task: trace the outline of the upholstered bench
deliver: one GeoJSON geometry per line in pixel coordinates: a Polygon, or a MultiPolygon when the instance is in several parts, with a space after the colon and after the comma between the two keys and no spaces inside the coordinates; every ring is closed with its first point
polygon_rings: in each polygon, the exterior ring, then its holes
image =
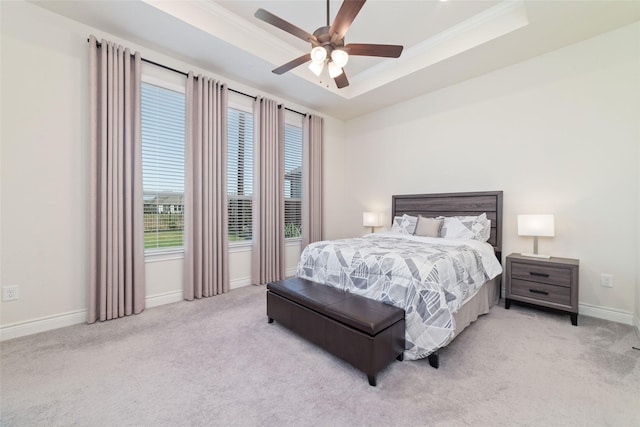
{"type": "Polygon", "coordinates": [[[299,278],[292,278],[267,284],[267,313],[269,324],[274,320],[312,342],[349,363],[366,374],[371,386],[376,386],[376,375],[395,359],[402,360],[405,342],[405,313],[403,309],[346,292],[342,290],[299,278]]]}

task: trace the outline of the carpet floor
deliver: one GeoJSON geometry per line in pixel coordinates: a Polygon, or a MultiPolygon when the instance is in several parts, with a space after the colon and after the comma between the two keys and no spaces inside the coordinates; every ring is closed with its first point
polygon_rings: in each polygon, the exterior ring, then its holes
{"type": "Polygon", "coordinates": [[[8,426],[307,426],[640,426],[640,352],[631,348],[639,343],[633,327],[580,315],[578,327],[572,326],[568,316],[513,304],[510,311],[496,305],[440,352],[440,369],[432,369],[426,360],[394,362],[378,375],[378,387],[369,386],[365,374],[291,333],[276,322],[268,325],[265,312],[265,287],[248,286],[217,297],[191,302],[182,302],[149,309],[139,315],[92,325],[77,325],[1,342],[0,425],[8,426]]]}

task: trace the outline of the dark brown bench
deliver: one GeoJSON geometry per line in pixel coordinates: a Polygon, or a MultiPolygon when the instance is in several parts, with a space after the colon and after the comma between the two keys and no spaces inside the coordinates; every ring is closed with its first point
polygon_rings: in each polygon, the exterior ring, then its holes
{"type": "Polygon", "coordinates": [[[274,320],[312,342],[349,363],[366,374],[370,385],[376,386],[376,375],[394,360],[403,360],[405,341],[405,313],[403,309],[300,278],[292,278],[267,284],[267,313],[269,324],[274,320]]]}

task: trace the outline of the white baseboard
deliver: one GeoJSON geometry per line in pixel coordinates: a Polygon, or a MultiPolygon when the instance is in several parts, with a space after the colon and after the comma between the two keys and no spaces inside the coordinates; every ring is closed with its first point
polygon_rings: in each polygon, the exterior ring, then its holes
{"type": "Polygon", "coordinates": [[[0,341],[4,341],[10,339],[38,333],[86,322],[87,320],[87,310],[85,309],[49,316],[47,316],[27,321],[13,323],[0,327],[0,341]]]}
{"type": "Polygon", "coordinates": [[[285,276],[288,277],[292,277],[296,276],[297,271],[297,267],[295,268],[289,269],[285,271],[285,276]]]}
{"type": "MultiPolygon", "coordinates": [[[[250,276],[248,276],[243,278],[231,280],[230,285],[230,289],[236,289],[241,287],[248,286],[253,284],[250,276]]],[[[293,268],[287,269],[285,272],[285,277],[294,277],[296,274],[297,269],[295,267],[293,268]]]]}
{"type": "Polygon", "coordinates": [[[231,280],[230,283],[230,288],[231,290],[246,286],[251,285],[251,277],[248,276],[243,278],[231,280]]]}
{"type": "MultiPolygon", "coordinates": [[[[88,311],[85,309],[48,316],[30,320],[0,326],[0,341],[21,337],[86,322],[88,311]]],[[[184,299],[182,290],[147,296],[145,299],[145,308],[152,308],[171,303],[179,302],[184,299]]],[[[236,289],[251,284],[251,278],[247,277],[231,281],[230,285],[230,289],[236,289]]]]}
{"type": "MultiPolygon", "coordinates": [[[[69,312],[1,326],[0,331],[0,341],[34,334],[67,326],[83,323],[87,321],[87,309],[69,312]]],[[[635,316],[630,312],[595,306],[588,304],[579,304],[579,314],[635,326],[640,337],[640,316],[635,316]]],[[[183,292],[180,290],[149,296],[145,298],[146,308],[150,308],[181,301],[183,300],[183,292]]],[[[246,286],[251,285],[251,277],[246,277],[230,281],[230,289],[235,289],[246,286]]],[[[295,269],[286,270],[286,277],[295,276],[295,269]]]]}
{"type": "Polygon", "coordinates": [[[632,312],[630,312],[603,307],[595,306],[588,304],[579,304],[579,315],[584,315],[597,318],[630,325],[634,325],[634,316],[632,312]]]}
{"type": "MultiPolygon", "coordinates": [[[[47,316],[36,319],[0,326],[0,341],[4,341],[10,339],[34,334],[87,322],[88,309],[84,309],[55,315],[47,316]]],[[[165,293],[149,296],[145,298],[145,308],[151,308],[170,303],[178,302],[183,300],[183,291],[173,291],[165,293]]]]}
{"type": "Polygon", "coordinates": [[[171,303],[179,302],[184,299],[184,294],[182,290],[178,291],[173,291],[146,297],[145,300],[145,308],[150,308],[159,306],[171,303]]]}

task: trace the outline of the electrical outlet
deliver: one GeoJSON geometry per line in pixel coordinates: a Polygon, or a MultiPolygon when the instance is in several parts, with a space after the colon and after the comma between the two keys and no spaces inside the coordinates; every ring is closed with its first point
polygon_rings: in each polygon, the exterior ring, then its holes
{"type": "Polygon", "coordinates": [[[8,287],[3,287],[2,300],[5,301],[17,300],[18,298],[18,286],[6,286],[8,287]]]}
{"type": "Polygon", "coordinates": [[[614,281],[613,279],[613,275],[611,274],[601,274],[601,286],[611,288],[613,288],[614,281]]]}

